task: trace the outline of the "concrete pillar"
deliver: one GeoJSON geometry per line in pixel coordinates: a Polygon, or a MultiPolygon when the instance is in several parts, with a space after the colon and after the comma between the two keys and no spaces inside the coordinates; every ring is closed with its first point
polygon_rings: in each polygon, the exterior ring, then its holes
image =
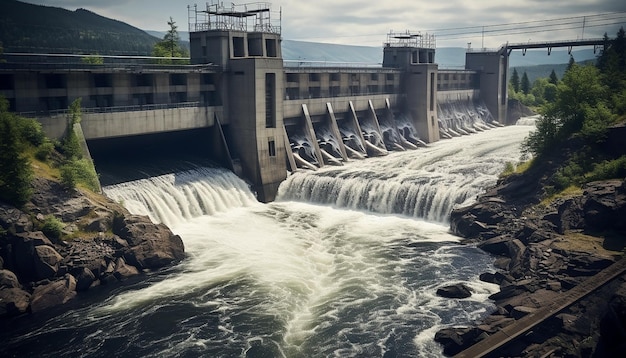
{"type": "Polygon", "coordinates": [[[494,52],[468,52],[466,55],[466,69],[478,71],[480,81],[480,88],[481,98],[493,116],[501,123],[505,123],[508,109],[507,102],[507,83],[508,57],[506,53],[494,52]]]}
{"type": "Polygon", "coordinates": [[[342,138],[339,130],[334,112],[331,103],[326,102],[327,110],[327,114],[331,131],[333,135],[337,140],[342,157],[343,160],[347,162],[348,158],[342,138]]]}
{"type": "Polygon", "coordinates": [[[405,82],[406,103],[407,111],[410,115],[414,126],[421,138],[428,143],[434,142],[439,140],[439,130],[437,118],[437,78],[438,64],[413,64],[408,67],[405,82]]]}
{"type": "Polygon", "coordinates": [[[309,137],[311,144],[315,152],[315,154],[318,160],[318,165],[320,168],[324,166],[324,160],[320,149],[317,141],[317,137],[315,133],[311,118],[306,104],[302,104],[303,113],[304,121],[304,130],[305,134],[309,137]]]}

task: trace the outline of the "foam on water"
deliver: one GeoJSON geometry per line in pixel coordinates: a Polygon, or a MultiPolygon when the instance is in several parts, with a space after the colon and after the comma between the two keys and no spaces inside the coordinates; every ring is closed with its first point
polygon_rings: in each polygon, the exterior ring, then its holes
{"type": "Polygon", "coordinates": [[[449,234],[445,223],[416,220],[414,212],[448,211],[447,193],[459,196],[467,185],[477,192],[493,182],[505,160],[516,160],[514,147],[530,128],[509,127],[435,144],[425,149],[392,154],[384,158],[353,162],[338,171],[319,170],[333,175],[295,174],[281,188],[281,200],[270,204],[256,203],[246,184],[227,171],[203,169],[107,188],[105,192],[139,213],[148,211],[155,219],[170,223],[172,230],[183,238],[188,257],[177,266],[149,276],[146,281],[124,287],[106,301],[52,318],[40,326],[3,339],[12,349],[0,352],[43,356],[196,356],[349,357],[394,355],[412,357],[441,356],[441,347],[431,339],[439,328],[450,325],[466,324],[487,314],[492,307],[487,298],[498,287],[478,281],[479,274],[492,269],[492,258],[476,248],[459,244],[459,238],[449,234]],[[360,205],[340,205],[335,201],[329,206],[292,201],[299,179],[315,181],[309,188],[318,195],[343,190],[344,203],[356,202],[360,205]],[[476,293],[464,300],[443,299],[435,294],[438,287],[458,282],[467,283],[476,293]],[[390,200],[401,192],[410,199],[402,203],[410,215],[396,215],[390,200]],[[420,185],[431,188],[420,198],[410,198],[420,185]],[[336,178],[344,178],[343,188],[331,183],[336,178]],[[353,200],[358,185],[363,200],[353,200]],[[415,209],[427,200],[429,209],[415,209]],[[321,188],[319,184],[330,177],[330,184],[321,188]]]}

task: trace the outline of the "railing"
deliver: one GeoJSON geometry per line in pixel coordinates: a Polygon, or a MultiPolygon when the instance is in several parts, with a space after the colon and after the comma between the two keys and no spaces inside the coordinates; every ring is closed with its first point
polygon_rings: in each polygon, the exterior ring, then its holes
{"type": "Polygon", "coordinates": [[[317,67],[330,68],[382,68],[382,63],[351,62],[326,61],[302,60],[283,60],[284,67],[295,68],[313,68],[317,67]]]}
{"type": "MultiPolygon", "coordinates": [[[[186,108],[201,107],[201,102],[181,102],[183,103],[163,104],[157,104],[137,105],[125,106],[103,107],[81,108],[81,112],[85,114],[92,113],[111,113],[130,112],[154,110],[167,109],[175,109],[186,108]]],[[[59,109],[57,110],[20,112],[16,114],[26,117],[37,117],[48,116],[65,115],[69,113],[69,109],[59,109]]]]}

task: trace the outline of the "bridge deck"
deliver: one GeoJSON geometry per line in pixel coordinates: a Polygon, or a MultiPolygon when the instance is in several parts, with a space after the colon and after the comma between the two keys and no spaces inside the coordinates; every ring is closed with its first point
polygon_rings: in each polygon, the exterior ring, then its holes
{"type": "Polygon", "coordinates": [[[534,312],[527,315],[465,350],[454,356],[455,358],[476,357],[482,357],[492,352],[518,337],[537,325],[578,301],[620,275],[626,271],[626,259],[621,259],[596,275],[589,278],[577,286],[562,294],[559,298],[548,305],[534,312]]]}

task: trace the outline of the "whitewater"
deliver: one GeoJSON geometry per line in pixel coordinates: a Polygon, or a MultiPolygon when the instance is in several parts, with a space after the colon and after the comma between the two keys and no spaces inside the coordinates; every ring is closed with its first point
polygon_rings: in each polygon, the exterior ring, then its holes
{"type": "Polygon", "coordinates": [[[493,307],[487,297],[499,289],[478,279],[482,272],[493,271],[493,258],[449,233],[448,214],[457,205],[467,205],[495,181],[507,162],[516,163],[520,160],[519,145],[532,126],[510,126],[434,143],[422,148],[320,169],[293,173],[280,187],[278,200],[269,204],[258,203],[247,185],[233,174],[220,168],[201,168],[105,187],[104,192],[134,213],[150,216],[153,221],[165,223],[183,239],[188,258],[166,270],[148,274],[145,280],[121,286],[103,302],[96,298],[35,327],[5,338],[9,354],[47,356],[244,357],[441,357],[441,347],[432,340],[436,331],[446,326],[468,324],[489,314],[493,307]],[[459,282],[465,283],[475,292],[469,299],[456,300],[437,297],[436,288],[459,282]]]}

